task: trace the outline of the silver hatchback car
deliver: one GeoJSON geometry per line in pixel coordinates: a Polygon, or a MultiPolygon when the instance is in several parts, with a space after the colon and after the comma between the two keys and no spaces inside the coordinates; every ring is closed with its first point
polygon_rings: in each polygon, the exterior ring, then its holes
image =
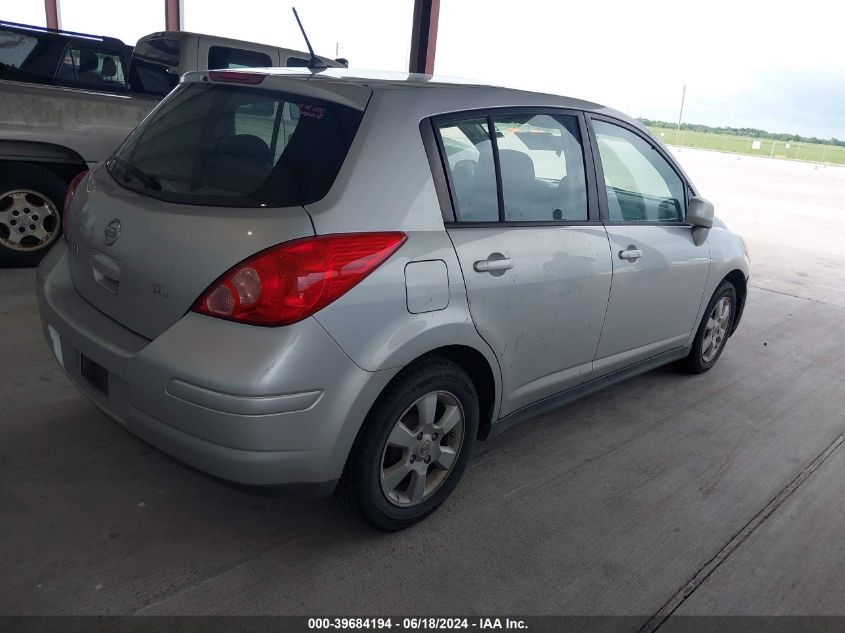
{"type": "Polygon", "coordinates": [[[288,484],[316,494],[337,491],[348,507],[379,529],[399,530],[427,516],[451,494],[466,467],[473,444],[517,422],[632,375],[676,360],[695,373],[712,368],[739,322],[746,296],[748,265],[744,242],[713,217],[713,210],[661,144],[633,119],[590,102],[414,75],[375,75],[332,69],[321,72],[271,69],[193,73],[146,118],[109,160],[75,181],[66,204],[65,239],[53,248],[38,270],[39,301],[45,335],[58,361],[81,392],[127,429],[182,461],[224,479],[257,486],[288,484]]]}

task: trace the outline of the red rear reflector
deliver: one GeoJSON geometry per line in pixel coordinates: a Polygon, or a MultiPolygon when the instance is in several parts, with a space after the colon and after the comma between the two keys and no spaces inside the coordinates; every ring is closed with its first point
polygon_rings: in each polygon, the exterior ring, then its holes
{"type": "Polygon", "coordinates": [[[89,170],[85,170],[74,177],[69,186],[65,198],[62,217],[62,227],[65,232],[65,238],[67,238],[67,230],[69,214],[69,210],[76,190],[82,181],[89,172],[89,170]]]}
{"type": "Polygon", "coordinates": [[[224,71],[218,70],[208,72],[208,77],[214,81],[243,84],[256,85],[261,84],[267,75],[262,73],[231,71],[224,71]]]}
{"type": "Polygon", "coordinates": [[[269,326],[287,325],[305,319],[337,299],[359,283],[385,261],[402,245],[407,236],[401,232],[380,232],[325,235],[291,241],[272,247],[245,260],[231,269],[208,288],[195,303],[191,310],[210,316],[246,323],[269,326]]]}

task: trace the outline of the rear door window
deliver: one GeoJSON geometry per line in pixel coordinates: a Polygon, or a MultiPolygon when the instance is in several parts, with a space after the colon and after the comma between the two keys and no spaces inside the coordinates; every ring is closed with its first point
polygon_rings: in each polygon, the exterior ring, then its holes
{"type": "Polygon", "coordinates": [[[156,111],[137,128],[108,163],[109,171],[118,183],[146,195],[173,202],[214,206],[273,207],[301,205],[316,202],[328,192],[345,158],[361,119],[363,112],[332,102],[293,94],[221,84],[188,83],[177,88],[156,111]]]}
{"type": "Polygon", "coordinates": [[[232,69],[245,68],[268,67],[274,66],[270,56],[264,52],[254,51],[244,49],[218,46],[210,46],[208,56],[208,69],[232,69]]]}
{"type": "Polygon", "coordinates": [[[59,79],[65,82],[86,87],[121,89],[127,87],[122,58],[119,54],[82,45],[74,42],[67,49],[63,58],[58,75],[59,79]]]}
{"type": "Polygon", "coordinates": [[[585,166],[578,116],[569,114],[520,112],[473,118],[436,124],[450,177],[451,192],[457,220],[463,222],[574,222],[588,222],[588,209],[585,166]],[[492,121],[493,136],[489,133],[492,121]]]}
{"type": "Polygon", "coordinates": [[[499,218],[497,184],[493,156],[492,144],[489,133],[488,119],[484,117],[441,124],[437,127],[451,177],[452,196],[458,220],[462,222],[497,222],[499,218]]]}
{"type": "Polygon", "coordinates": [[[544,114],[495,115],[494,123],[501,174],[505,221],[527,222],[574,221],[587,221],[588,217],[585,172],[578,117],[544,114]]]}

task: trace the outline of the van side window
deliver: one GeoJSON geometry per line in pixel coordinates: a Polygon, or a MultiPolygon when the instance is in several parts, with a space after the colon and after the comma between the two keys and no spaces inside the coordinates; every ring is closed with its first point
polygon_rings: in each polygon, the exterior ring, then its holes
{"type": "Polygon", "coordinates": [[[495,222],[499,220],[497,185],[487,118],[477,118],[441,124],[437,128],[451,178],[452,196],[458,222],[495,222]]]}
{"type": "Polygon", "coordinates": [[[270,56],[262,52],[219,46],[211,46],[209,49],[208,60],[208,70],[221,69],[229,69],[262,67],[269,67],[273,66],[270,56]]]}

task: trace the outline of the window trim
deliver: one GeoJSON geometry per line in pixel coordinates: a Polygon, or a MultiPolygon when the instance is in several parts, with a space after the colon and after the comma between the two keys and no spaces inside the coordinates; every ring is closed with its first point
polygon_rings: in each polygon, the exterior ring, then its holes
{"type": "Polygon", "coordinates": [[[592,152],[596,182],[606,183],[594,128],[593,121],[602,121],[622,128],[638,136],[660,155],[664,159],[680,180],[685,194],[684,221],[640,221],[632,220],[612,221],[609,217],[609,204],[607,196],[606,185],[597,187],[599,194],[599,205],[601,222],[608,225],[617,226],[693,226],[686,221],[686,210],[689,204],[689,200],[693,192],[691,184],[670,155],[653,139],[634,126],[627,122],[607,115],[592,113],[585,113],[589,124],[589,135],[592,152]]]}
{"type": "MultiPolygon", "coordinates": [[[[499,223],[505,222],[505,208],[503,184],[500,157],[497,137],[495,131],[495,123],[493,113],[488,111],[487,117],[488,133],[489,138],[490,138],[496,184],[498,220],[499,223]]],[[[451,175],[451,168],[447,172],[451,175]]]]}
{"type": "Polygon", "coordinates": [[[60,80],[60,71],[62,70],[63,62],[69,51],[72,41],[67,41],[63,47],[62,46],[61,52],[56,61],[55,66],[53,71],[52,80],[54,83],[58,83],[64,80],[60,80]]]}
{"type": "Polygon", "coordinates": [[[533,227],[593,226],[602,224],[594,163],[592,143],[584,112],[572,108],[549,106],[505,106],[470,109],[433,116],[423,120],[419,126],[431,169],[444,223],[447,228],[533,227]],[[574,116],[578,121],[587,193],[587,207],[588,215],[586,220],[508,221],[503,219],[504,208],[501,177],[498,154],[498,146],[495,142],[493,117],[507,114],[540,114],[574,116]],[[499,220],[483,222],[462,222],[458,218],[454,201],[454,186],[451,179],[447,156],[441,135],[437,133],[436,127],[443,124],[463,121],[468,119],[486,119],[494,148],[494,166],[496,170],[497,190],[499,201],[499,220]]]}

